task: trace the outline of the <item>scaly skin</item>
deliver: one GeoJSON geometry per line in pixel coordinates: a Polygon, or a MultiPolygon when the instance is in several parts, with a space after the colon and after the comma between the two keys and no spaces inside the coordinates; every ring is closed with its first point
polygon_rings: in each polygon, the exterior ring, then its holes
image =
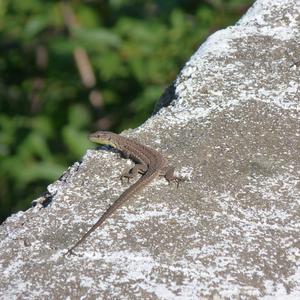
{"type": "Polygon", "coordinates": [[[138,174],[142,174],[142,177],[121,194],[119,198],[112,204],[100,218],[82,237],[76,244],[67,251],[64,255],[73,254],[73,250],[79,245],[94,231],[121,206],[134,194],[140,191],[148,184],[160,175],[165,177],[168,182],[173,181],[179,183],[182,179],[173,175],[174,169],[173,167],[167,165],[167,160],[157,151],[151,148],[141,144],[135,140],[127,138],[111,132],[99,131],[90,135],[89,138],[93,142],[105,145],[109,145],[119,150],[125,158],[131,158],[136,164],[130,171],[122,175],[121,178],[127,178],[128,180],[138,174]]]}

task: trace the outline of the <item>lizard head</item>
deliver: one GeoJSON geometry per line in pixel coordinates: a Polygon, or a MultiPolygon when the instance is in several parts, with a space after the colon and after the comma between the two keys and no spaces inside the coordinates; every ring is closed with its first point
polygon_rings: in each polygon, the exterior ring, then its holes
{"type": "Polygon", "coordinates": [[[89,140],[96,143],[105,145],[109,145],[113,147],[116,147],[116,142],[114,137],[117,136],[116,134],[111,132],[105,131],[98,131],[89,135],[89,140]]]}

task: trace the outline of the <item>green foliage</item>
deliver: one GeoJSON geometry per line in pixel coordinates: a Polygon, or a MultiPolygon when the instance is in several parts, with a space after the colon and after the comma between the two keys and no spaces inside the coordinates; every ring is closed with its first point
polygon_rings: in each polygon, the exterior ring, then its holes
{"type": "Polygon", "coordinates": [[[91,145],[87,139],[87,132],[99,129],[119,131],[125,128],[137,126],[149,116],[155,103],[164,90],[175,78],[182,65],[209,34],[218,29],[233,23],[247,8],[252,0],[162,1],[119,0],[103,1],[57,1],[35,0],[18,1],[1,0],[0,5],[0,205],[0,220],[4,218],[13,211],[28,207],[32,199],[44,191],[47,184],[58,178],[71,163],[79,159],[91,145]],[[73,54],[78,48],[85,49],[91,62],[96,79],[96,85],[88,88],[82,83],[73,54]],[[67,3],[73,11],[77,21],[72,27],[67,27],[62,3],[67,3]]]}

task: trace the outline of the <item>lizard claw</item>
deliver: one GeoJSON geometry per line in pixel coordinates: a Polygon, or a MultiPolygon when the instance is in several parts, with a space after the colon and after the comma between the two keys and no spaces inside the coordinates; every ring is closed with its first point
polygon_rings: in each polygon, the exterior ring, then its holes
{"type": "Polygon", "coordinates": [[[127,178],[127,183],[131,182],[130,181],[130,177],[125,175],[121,175],[120,178],[122,184],[124,184],[124,178],[127,178]]]}
{"type": "Polygon", "coordinates": [[[180,177],[175,177],[168,181],[170,185],[171,180],[172,182],[173,180],[176,184],[176,188],[178,189],[179,188],[179,184],[187,179],[180,177]]]}
{"type": "Polygon", "coordinates": [[[63,257],[70,256],[68,255],[73,255],[74,253],[70,250],[67,251],[67,252],[63,254],[63,257]]]}
{"type": "Polygon", "coordinates": [[[181,178],[177,178],[179,179],[176,179],[175,183],[176,181],[176,187],[178,190],[180,182],[185,181],[181,178]]]}
{"type": "Polygon", "coordinates": [[[79,256],[75,253],[74,253],[72,248],[70,249],[68,249],[66,253],[63,254],[63,257],[74,255],[75,256],[79,256]]]}

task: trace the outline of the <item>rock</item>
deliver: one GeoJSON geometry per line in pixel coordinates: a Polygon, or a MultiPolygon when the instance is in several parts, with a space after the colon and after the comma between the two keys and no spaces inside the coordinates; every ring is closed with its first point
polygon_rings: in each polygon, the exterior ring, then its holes
{"type": "Polygon", "coordinates": [[[255,298],[272,299],[300,299],[300,220],[300,159],[299,91],[300,65],[299,39],[300,35],[300,3],[296,0],[259,0],[236,25],[214,33],[193,55],[156,107],[155,115],[139,128],[125,134],[131,136],[163,152],[175,166],[179,174],[187,178],[178,188],[167,184],[163,178],[156,181],[130,200],[75,250],[77,255],[63,257],[64,253],[86,232],[129,185],[122,185],[119,177],[130,161],[118,158],[116,153],[104,150],[89,150],[80,162],[76,163],[57,181],[48,187],[48,191],[32,209],[12,215],[1,227],[0,260],[0,299],[143,299],[251,299],[255,298]]]}

